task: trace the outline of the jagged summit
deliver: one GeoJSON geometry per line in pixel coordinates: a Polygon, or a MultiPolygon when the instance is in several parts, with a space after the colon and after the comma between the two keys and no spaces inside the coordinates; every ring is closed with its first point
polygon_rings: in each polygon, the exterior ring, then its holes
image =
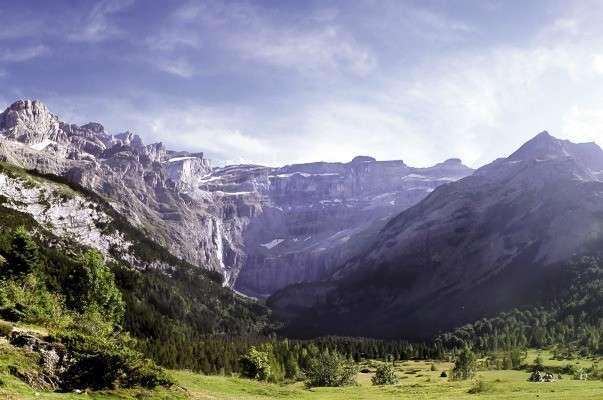
{"type": "Polygon", "coordinates": [[[516,151],[508,157],[508,160],[516,161],[536,159],[537,160],[547,160],[559,158],[570,158],[590,169],[598,171],[603,169],[603,150],[593,142],[585,143],[574,143],[568,140],[559,139],[551,135],[547,131],[543,131],[530,140],[525,143],[516,151]]]}
{"type": "Polygon", "coordinates": [[[0,114],[0,135],[9,138],[24,142],[35,143],[39,143],[45,140],[57,140],[60,134],[60,124],[57,116],[51,114],[46,106],[41,102],[34,100],[18,100],[9,106],[5,111],[0,114]]]}
{"type": "MultiPolygon", "coordinates": [[[[113,135],[106,132],[104,126],[97,122],[90,122],[80,126],[63,122],[56,115],[51,113],[43,103],[37,100],[18,100],[9,106],[4,112],[0,113],[0,137],[18,142],[34,150],[49,153],[55,158],[65,158],[75,160],[86,160],[95,162],[99,159],[110,159],[117,160],[132,159],[141,163],[154,162],[165,162],[177,157],[187,156],[187,164],[194,162],[198,164],[192,169],[207,173],[210,169],[209,162],[202,153],[186,154],[165,149],[161,143],[156,143],[145,145],[140,136],[129,131],[118,133],[113,135]]],[[[176,177],[180,176],[171,166],[170,175],[176,177]]]]}
{"type": "Polygon", "coordinates": [[[520,160],[536,158],[550,158],[569,155],[565,150],[562,141],[550,135],[547,131],[543,131],[525,143],[517,150],[509,156],[509,159],[514,160],[520,160]]]}

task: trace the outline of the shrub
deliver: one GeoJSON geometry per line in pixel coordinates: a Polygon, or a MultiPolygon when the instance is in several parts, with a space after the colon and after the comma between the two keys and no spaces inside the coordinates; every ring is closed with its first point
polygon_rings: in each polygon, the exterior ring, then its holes
{"type": "MultiPolygon", "coordinates": [[[[160,386],[170,386],[172,382],[165,372],[152,361],[146,358],[138,351],[133,349],[136,342],[126,334],[104,333],[101,325],[96,333],[87,334],[76,324],[69,328],[55,333],[52,339],[61,341],[73,356],[75,360],[62,375],[62,387],[67,390],[89,388],[96,390],[119,387],[128,388],[138,386],[149,388],[160,386]]],[[[89,320],[87,324],[93,324],[89,320]]]]}
{"type": "Polygon", "coordinates": [[[292,354],[288,354],[284,365],[285,378],[292,379],[296,379],[298,378],[300,374],[300,370],[299,365],[297,361],[292,354]]]}
{"type": "Polygon", "coordinates": [[[130,388],[138,386],[149,388],[160,386],[172,386],[172,381],[163,370],[150,360],[144,358],[140,353],[130,349],[123,348],[113,350],[81,355],[77,357],[77,361],[70,366],[64,373],[62,377],[62,388],[68,390],[87,388],[96,389],[112,389],[117,387],[130,388]]]}
{"type": "Polygon", "coordinates": [[[75,295],[78,301],[77,308],[79,312],[97,312],[102,314],[107,321],[111,321],[115,326],[122,323],[125,310],[125,304],[120,291],[115,284],[115,279],[114,275],[104,262],[101,254],[92,250],[88,250],[82,256],[80,260],[80,267],[75,271],[71,290],[75,295]]]}
{"type": "Polygon", "coordinates": [[[242,375],[248,378],[260,380],[266,380],[270,378],[272,374],[270,362],[270,354],[265,351],[259,351],[253,345],[240,360],[240,364],[242,375]]]}
{"type": "Polygon", "coordinates": [[[22,276],[37,270],[40,264],[39,251],[38,247],[25,228],[20,227],[15,230],[12,238],[9,251],[6,257],[5,264],[1,271],[3,276],[9,278],[22,276]]]}
{"type": "Polygon", "coordinates": [[[517,348],[515,348],[510,351],[509,356],[510,361],[512,370],[513,369],[518,369],[522,367],[523,362],[527,356],[527,352],[524,350],[517,348]]]}
{"type": "Polygon", "coordinates": [[[535,370],[542,370],[544,365],[544,361],[541,355],[542,354],[538,354],[534,361],[534,366],[535,370]]]}
{"type": "Polygon", "coordinates": [[[347,360],[342,356],[335,352],[330,353],[325,351],[309,361],[307,369],[304,371],[306,376],[306,387],[333,387],[348,386],[354,384],[357,371],[356,365],[352,362],[347,360]]]}
{"type": "Polygon", "coordinates": [[[64,326],[70,323],[72,319],[72,314],[67,311],[64,305],[63,299],[58,295],[50,292],[40,283],[40,279],[32,274],[30,274],[19,280],[14,280],[0,281],[0,315],[5,319],[12,321],[20,321],[33,324],[37,324],[49,327],[59,327],[64,326]]]}
{"type": "Polygon", "coordinates": [[[456,357],[454,367],[452,371],[452,378],[455,380],[463,380],[472,378],[474,376],[477,369],[477,360],[475,354],[469,347],[465,346],[459,353],[456,357]]]}
{"type": "Polygon", "coordinates": [[[4,321],[0,321],[0,336],[9,336],[13,329],[13,327],[11,323],[4,321]]]}
{"type": "Polygon", "coordinates": [[[375,374],[372,378],[371,381],[373,385],[390,385],[398,383],[398,379],[395,373],[395,370],[392,365],[388,363],[389,364],[384,364],[378,367],[375,374]]]}
{"type": "Polygon", "coordinates": [[[475,394],[487,392],[492,390],[493,386],[493,384],[492,383],[488,383],[478,379],[468,391],[469,394],[475,394]]]}

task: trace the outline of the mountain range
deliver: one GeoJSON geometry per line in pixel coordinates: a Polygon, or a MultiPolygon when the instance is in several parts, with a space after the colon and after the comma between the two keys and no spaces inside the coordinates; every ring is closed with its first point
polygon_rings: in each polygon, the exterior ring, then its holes
{"type": "Polygon", "coordinates": [[[324,282],[294,286],[278,292],[268,301],[271,307],[294,321],[291,329],[315,335],[330,333],[366,336],[405,337],[425,338],[443,330],[509,309],[539,301],[561,272],[564,264],[574,256],[587,251],[589,244],[599,241],[603,232],[603,151],[593,143],[577,144],[555,138],[543,131],[506,158],[498,159],[459,181],[440,186],[422,201],[389,220],[363,254],[343,264],[324,282]]]}
{"type": "Polygon", "coordinates": [[[337,266],[357,253],[368,240],[391,217],[419,201],[438,186],[468,175],[473,171],[456,158],[428,168],[412,168],[399,161],[382,161],[360,156],[348,163],[311,163],[274,168],[256,165],[236,165],[213,169],[203,153],[167,150],[161,143],[144,145],[140,137],[129,132],[109,135],[98,122],[79,126],[62,122],[39,101],[21,100],[8,107],[0,116],[0,160],[26,168],[64,177],[106,197],[114,207],[151,238],[168,248],[174,255],[194,264],[221,274],[226,285],[254,297],[265,297],[290,284],[324,279],[337,266]]]}
{"type": "Polygon", "coordinates": [[[122,233],[99,228],[114,218],[81,200],[70,203],[53,189],[29,188],[5,172],[0,173],[0,192],[5,204],[29,215],[59,237],[72,237],[110,257],[119,257],[137,269],[170,272],[179,262],[219,276],[224,286],[246,296],[262,299],[284,323],[284,333],[294,336],[313,336],[329,334],[423,339],[443,330],[515,307],[538,302],[553,283],[566,262],[600,239],[603,228],[603,152],[595,143],[575,144],[542,132],[512,154],[473,171],[454,158],[428,168],[409,167],[402,160],[380,161],[361,155],[346,163],[319,162],[278,167],[237,165],[215,168],[203,153],[170,150],[160,143],[145,145],[139,136],[130,132],[109,134],[100,123],[88,123],[80,126],[63,122],[39,101],[19,100],[0,113],[0,161],[43,175],[55,176],[80,186],[106,203],[131,227],[122,233]],[[153,262],[129,254],[137,239],[126,233],[134,230],[166,251],[171,262],[153,262]]]}

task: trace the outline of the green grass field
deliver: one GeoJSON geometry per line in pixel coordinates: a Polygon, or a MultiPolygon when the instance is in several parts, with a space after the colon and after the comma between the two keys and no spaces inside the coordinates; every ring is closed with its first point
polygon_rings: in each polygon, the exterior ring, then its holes
{"type": "MultiPolygon", "coordinates": [[[[453,364],[434,361],[435,371],[431,370],[432,361],[402,361],[395,363],[400,382],[391,386],[371,386],[372,373],[358,373],[356,386],[341,388],[323,388],[305,389],[302,382],[281,385],[258,382],[234,377],[206,376],[184,371],[170,371],[177,384],[170,389],[148,390],[121,390],[80,394],[72,393],[52,393],[34,390],[8,373],[8,365],[27,366],[31,361],[27,356],[4,343],[0,343],[0,398],[10,400],[33,399],[130,399],[134,400],[225,399],[257,400],[264,399],[331,399],[335,400],[374,399],[468,399],[484,398],[495,399],[556,399],[560,400],[603,399],[603,381],[580,381],[568,376],[551,383],[532,383],[527,381],[529,373],[525,371],[480,371],[474,380],[454,382],[440,376],[441,372],[450,370],[453,364]],[[477,394],[468,393],[478,380],[483,382],[481,392],[477,394]]],[[[549,352],[543,351],[541,355],[545,366],[561,366],[571,363],[587,368],[596,360],[588,359],[569,360],[553,360],[549,352]]],[[[536,358],[537,353],[531,350],[525,362],[530,363],[536,358]]],[[[361,365],[372,370],[375,362],[361,365]]]]}

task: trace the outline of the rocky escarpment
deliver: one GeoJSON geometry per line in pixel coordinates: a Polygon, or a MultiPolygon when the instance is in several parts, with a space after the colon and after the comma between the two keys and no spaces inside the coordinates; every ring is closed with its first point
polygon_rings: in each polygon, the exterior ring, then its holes
{"type": "MultiPolygon", "coordinates": [[[[281,288],[294,283],[323,280],[333,269],[365,249],[371,238],[386,222],[390,217],[418,202],[438,186],[464,177],[472,171],[457,160],[450,160],[434,167],[421,169],[409,167],[401,161],[377,161],[369,157],[358,157],[348,163],[315,163],[289,166],[269,171],[266,184],[257,186],[264,199],[261,212],[252,218],[244,233],[246,258],[236,283],[238,290],[258,296],[268,295],[281,288]]],[[[219,190],[223,178],[219,175],[213,175],[216,179],[205,185],[207,190],[219,190]]]]}
{"type": "Polygon", "coordinates": [[[228,285],[255,296],[266,296],[279,289],[293,283],[321,280],[341,264],[364,249],[389,218],[421,200],[437,187],[471,174],[472,170],[454,158],[430,168],[412,168],[399,161],[379,161],[362,155],[347,163],[311,163],[274,168],[252,165],[237,165],[213,169],[202,153],[177,152],[166,149],[161,143],[145,145],[139,136],[129,132],[111,135],[98,122],[79,126],[62,122],[41,103],[34,101],[18,101],[0,115],[0,160],[28,168],[65,177],[106,197],[113,206],[150,237],[169,248],[172,253],[192,263],[220,272],[228,285]]]}
{"type": "Polygon", "coordinates": [[[472,175],[457,182],[441,186],[419,203],[391,219],[375,237],[370,250],[361,257],[346,263],[332,274],[328,284],[291,287],[273,296],[269,303],[284,315],[294,319],[292,330],[314,334],[338,333],[398,337],[426,336],[503,310],[537,301],[559,271],[558,266],[603,238],[603,182],[600,177],[603,164],[603,151],[593,143],[577,144],[557,139],[544,131],[507,158],[497,160],[479,169],[472,175]]]}
{"type": "Polygon", "coordinates": [[[166,149],[161,143],[144,145],[140,137],[129,132],[113,135],[106,133],[102,125],[93,122],[80,126],[63,123],[41,103],[27,100],[14,103],[0,115],[0,160],[18,166],[64,177],[89,189],[107,198],[113,206],[134,224],[159,243],[169,248],[172,253],[193,263],[221,273],[228,277],[230,266],[225,266],[222,261],[222,251],[239,252],[229,248],[231,230],[221,230],[223,225],[214,211],[222,205],[210,198],[200,198],[197,202],[181,192],[191,182],[191,176],[203,176],[209,172],[209,161],[200,153],[177,152],[166,149]]]}

